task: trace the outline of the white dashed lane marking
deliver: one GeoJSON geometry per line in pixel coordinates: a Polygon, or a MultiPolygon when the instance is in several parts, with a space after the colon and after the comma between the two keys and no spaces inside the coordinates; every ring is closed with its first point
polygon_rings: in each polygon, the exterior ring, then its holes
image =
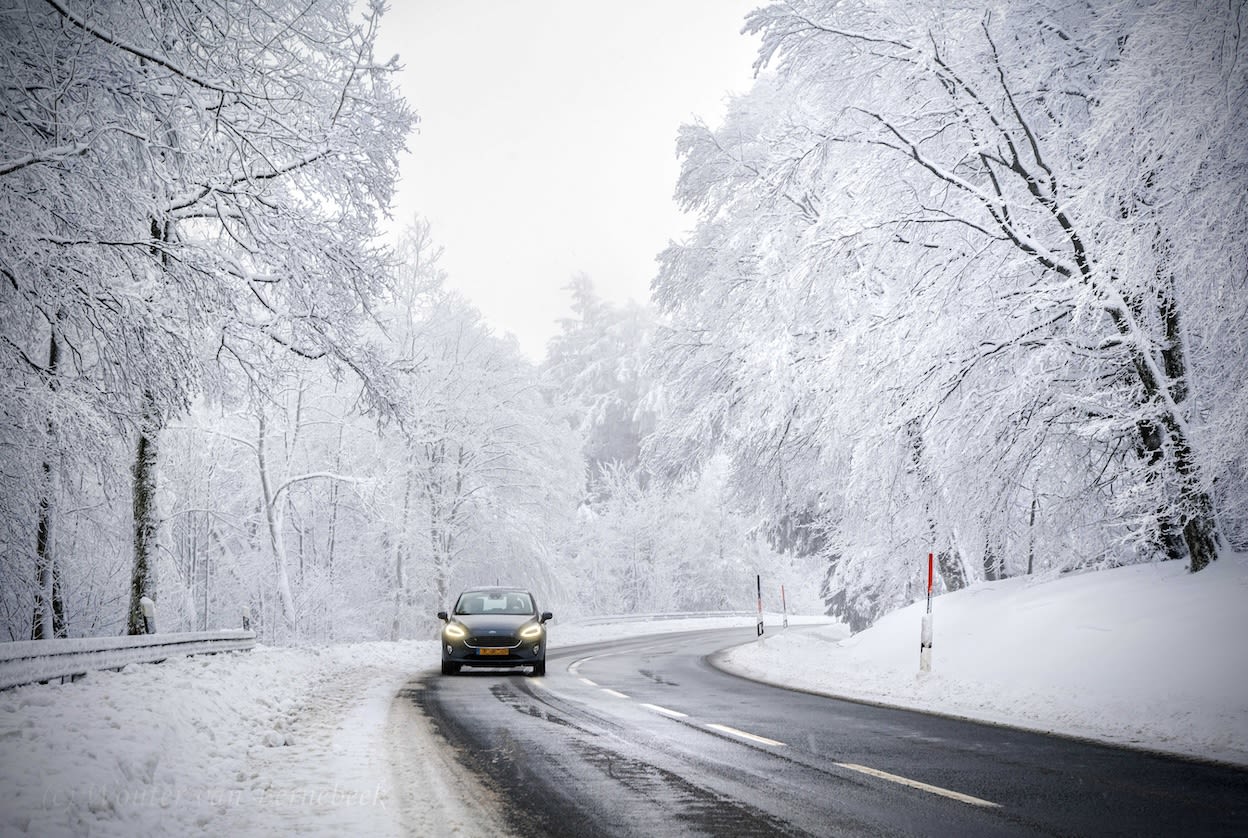
{"type": "Polygon", "coordinates": [[[687,714],[656,705],[647,703],[642,703],[641,706],[664,715],[674,718],[688,718],[687,714]]]}
{"type": "Polygon", "coordinates": [[[712,723],[708,723],[704,727],[723,733],[757,743],[775,747],[784,747],[785,743],[743,731],[729,726],[712,723]]]}
{"type": "MultiPolygon", "coordinates": [[[[1001,808],[999,804],[969,795],[858,764],[837,762],[837,767],[944,797],[970,805],[988,808],[1001,808]]],[[[704,723],[705,728],[727,735],[770,747],[787,747],[785,743],[725,725],[714,723],[704,723]]],[[[569,673],[577,675],[580,681],[589,686],[599,688],[601,692],[622,699],[630,699],[627,694],[600,686],[595,682],[578,674],[581,664],[606,655],[597,655],[574,661],[568,668],[569,673]]],[[[689,718],[687,714],[654,704],[640,703],[642,707],[674,719],[689,718]]]]}
{"type": "Polygon", "coordinates": [[[846,763],[835,763],[838,767],[886,780],[972,805],[991,808],[1000,808],[1000,804],[995,803],[961,793],[861,765],[846,763]]]}

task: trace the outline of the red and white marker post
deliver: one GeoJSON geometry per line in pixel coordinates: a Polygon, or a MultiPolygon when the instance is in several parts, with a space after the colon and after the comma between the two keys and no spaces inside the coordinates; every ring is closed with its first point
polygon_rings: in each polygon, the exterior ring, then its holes
{"type": "Polygon", "coordinates": [[[926,612],[922,618],[921,641],[920,672],[930,672],[933,640],[932,607],[933,569],[933,554],[929,552],[927,570],[927,593],[926,612]]]}
{"type": "Polygon", "coordinates": [[[785,589],[783,584],[781,585],[782,607],[782,612],[783,616],[782,627],[786,628],[788,627],[787,606],[787,601],[785,595],[785,589]]]}
{"type": "Polygon", "coordinates": [[[757,632],[757,636],[761,637],[764,633],[764,629],[763,610],[761,594],[761,574],[756,576],[757,588],[757,599],[758,619],[756,627],[757,632]]]}

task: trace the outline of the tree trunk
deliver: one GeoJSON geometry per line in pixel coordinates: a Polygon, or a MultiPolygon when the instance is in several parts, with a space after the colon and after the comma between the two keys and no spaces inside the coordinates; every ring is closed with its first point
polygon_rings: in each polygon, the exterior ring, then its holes
{"type": "MultiPolygon", "coordinates": [[[[1188,393],[1186,367],[1178,312],[1171,287],[1169,293],[1161,295],[1159,306],[1165,329],[1165,347],[1162,351],[1160,369],[1156,368],[1141,348],[1134,349],[1133,365],[1143,386],[1145,405],[1156,404],[1161,408],[1158,423],[1145,421],[1138,423],[1141,452],[1151,468],[1155,466],[1167,467],[1165,460],[1169,456],[1168,470],[1177,476],[1178,496],[1173,506],[1163,498],[1163,509],[1157,513],[1163,548],[1168,559],[1188,558],[1190,570],[1196,573],[1218,557],[1219,542],[1214,506],[1208,492],[1202,487],[1193,452],[1179,410],[1188,393]]],[[[1129,338],[1134,333],[1120,312],[1110,311],[1111,318],[1122,335],[1129,338]]]]}
{"type": "Polygon", "coordinates": [[[937,551],[935,555],[935,562],[941,579],[947,592],[951,592],[965,588],[967,584],[968,574],[960,552],[955,546],[948,549],[937,551]]]}
{"type": "Polygon", "coordinates": [[[208,630],[211,623],[210,618],[210,598],[211,568],[210,561],[211,549],[210,538],[206,538],[204,548],[204,557],[201,563],[202,581],[202,612],[201,630],[208,630]]]}
{"type": "MultiPolygon", "coordinates": [[[[935,551],[935,570],[944,586],[945,592],[952,592],[966,588],[969,575],[960,554],[956,547],[951,548],[935,551]]],[[[929,544],[934,545],[937,540],[937,525],[928,508],[927,515],[929,534],[929,544]]]]}
{"type": "Polygon", "coordinates": [[[290,634],[290,639],[296,640],[298,636],[297,616],[289,577],[283,531],[279,509],[273,497],[266,453],[267,424],[262,409],[258,415],[259,430],[257,448],[257,457],[260,476],[266,524],[269,532],[271,548],[274,556],[278,590],[285,624],[290,634]]]}
{"type": "Polygon", "coordinates": [[[141,600],[145,596],[155,600],[155,589],[153,569],[157,528],[156,513],[156,470],[158,453],[159,425],[157,411],[150,394],[145,394],[147,409],[139,434],[133,470],[133,561],[127,622],[127,635],[146,634],[146,625],[143,614],[141,600]]]}
{"type": "Polygon", "coordinates": [[[52,509],[52,467],[46,455],[42,467],[42,485],[38,508],[36,535],[36,578],[34,612],[32,624],[32,639],[37,640],[54,637],[54,610],[51,606],[54,600],[54,582],[55,574],[54,558],[51,549],[52,509]]]}
{"type": "MultiPolygon", "coordinates": [[[[1167,500],[1163,497],[1154,512],[1157,524],[1157,538],[1151,546],[1168,561],[1182,560],[1188,556],[1186,544],[1181,531],[1175,520],[1167,500]]],[[[1159,467],[1162,467],[1165,456],[1163,433],[1155,423],[1141,422],[1136,426],[1139,437],[1137,444],[1137,455],[1147,464],[1146,482],[1154,485],[1158,479],[1159,467]]]]}
{"type": "Polygon", "coordinates": [[[59,563],[54,562],[52,570],[52,599],[53,631],[55,638],[64,638],[68,636],[68,630],[65,611],[63,591],[61,567],[59,563]]]}
{"type": "Polygon", "coordinates": [[[446,531],[450,524],[446,511],[446,504],[444,496],[443,472],[446,459],[445,440],[426,446],[429,465],[429,475],[425,481],[425,491],[429,500],[430,545],[433,560],[436,592],[439,603],[446,603],[449,596],[449,589],[451,565],[449,550],[451,540],[446,531]]]}
{"type": "Polygon", "coordinates": [[[983,568],[985,581],[997,581],[1002,578],[999,554],[993,545],[991,537],[987,537],[985,543],[983,557],[983,568]]]}
{"type": "Polygon", "coordinates": [[[1179,505],[1184,522],[1182,530],[1190,561],[1190,570],[1196,573],[1218,558],[1219,540],[1213,503],[1208,492],[1201,488],[1191,449],[1183,429],[1172,419],[1168,424],[1168,429],[1174,451],[1173,455],[1180,482],[1179,505]]]}
{"type": "MultiPolygon", "coordinates": [[[[404,604],[408,599],[407,556],[408,542],[407,535],[413,479],[412,471],[409,467],[406,481],[402,515],[395,543],[395,570],[394,613],[391,631],[391,641],[398,641],[402,632],[402,616],[404,604]]],[[[440,596],[438,602],[439,608],[445,603],[440,596]]]]}
{"type": "MultiPolygon", "coordinates": [[[[1182,531],[1190,559],[1191,572],[1199,571],[1217,558],[1219,543],[1214,505],[1208,491],[1201,488],[1189,442],[1176,421],[1175,428],[1170,432],[1175,448],[1175,463],[1181,479],[1180,504],[1184,521],[1182,531]]],[[[1173,276],[1167,273],[1166,282],[1160,295],[1158,308],[1164,328],[1165,340],[1161,352],[1162,366],[1167,378],[1171,399],[1175,405],[1183,405],[1189,393],[1186,355],[1173,276]]]]}
{"type": "Polygon", "coordinates": [[[1037,506],[1037,495],[1033,487],[1033,496],[1031,500],[1028,524],[1028,549],[1027,572],[1028,576],[1032,575],[1034,568],[1034,556],[1035,536],[1034,531],[1037,506]]]}
{"type": "MultiPolygon", "coordinates": [[[[53,468],[51,458],[55,428],[50,418],[47,423],[47,445],[41,467],[42,477],[38,502],[36,534],[36,581],[34,614],[32,624],[32,639],[46,639],[57,635],[56,627],[57,581],[59,577],[52,548],[53,509],[55,493],[53,468]]],[[[60,351],[55,328],[51,329],[49,341],[48,368],[50,390],[56,390],[60,351]]],[[[61,623],[62,634],[64,630],[62,614],[61,623]]]]}
{"type": "MultiPolygon", "coordinates": [[[[330,488],[330,513],[327,536],[328,540],[326,564],[332,575],[337,539],[337,523],[339,507],[339,492],[338,481],[331,481],[330,488]]],[[[340,475],[342,461],[344,420],[340,420],[338,428],[337,443],[334,466],[334,472],[340,475]]]]}
{"type": "MultiPolygon", "coordinates": [[[[127,621],[127,635],[145,634],[147,629],[142,608],[143,596],[155,600],[154,553],[157,529],[156,512],[156,473],[161,417],[152,392],[146,389],[143,394],[143,411],[132,472],[133,480],[133,560],[127,621]]],[[[149,220],[151,237],[154,243],[171,241],[172,223],[152,216],[149,220]]],[[[152,254],[163,268],[168,264],[167,253],[153,245],[152,254]]]]}

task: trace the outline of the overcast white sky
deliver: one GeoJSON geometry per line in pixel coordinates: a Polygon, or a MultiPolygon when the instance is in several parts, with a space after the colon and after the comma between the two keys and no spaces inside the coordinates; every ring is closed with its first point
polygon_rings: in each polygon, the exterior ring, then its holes
{"type": "Polygon", "coordinates": [[[434,238],[446,248],[443,263],[453,286],[463,291],[499,331],[515,333],[525,353],[537,361],[569,308],[564,287],[578,271],[591,275],[601,295],[615,301],[647,299],[657,253],[691,226],[671,201],[678,169],[674,143],[679,124],[698,118],[717,124],[727,95],[749,88],[757,40],[739,34],[746,13],[761,4],[760,0],[540,0],[396,0],[383,21],[379,59],[398,52],[405,66],[400,85],[421,118],[419,132],[411,137],[395,211],[397,222],[406,225],[417,212],[432,222],[434,238]]]}

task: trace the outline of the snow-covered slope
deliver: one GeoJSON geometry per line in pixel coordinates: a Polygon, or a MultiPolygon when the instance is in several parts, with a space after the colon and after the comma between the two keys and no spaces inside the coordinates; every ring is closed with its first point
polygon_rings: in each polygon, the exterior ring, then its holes
{"type": "Polygon", "coordinates": [[[918,673],[922,601],[885,617],[872,627],[849,638],[843,626],[768,633],[762,640],[731,650],[723,661],[742,674],[809,690],[1248,765],[1248,583],[1248,556],[1221,560],[1197,575],[1175,562],[1046,579],[1018,578],[978,586],[934,599],[933,671],[918,673]]]}

